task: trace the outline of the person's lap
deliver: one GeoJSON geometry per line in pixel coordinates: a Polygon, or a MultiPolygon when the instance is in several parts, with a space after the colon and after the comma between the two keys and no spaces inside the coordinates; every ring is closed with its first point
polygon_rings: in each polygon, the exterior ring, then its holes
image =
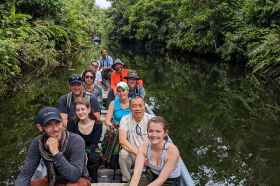
{"type": "MultiPolygon", "coordinates": [[[[72,183],[62,184],[55,183],[55,185],[53,186],[90,186],[91,184],[91,183],[88,179],[84,178],[80,178],[76,183],[72,183]]],[[[30,186],[48,186],[48,182],[47,175],[46,177],[32,180],[31,179],[30,186]]]]}

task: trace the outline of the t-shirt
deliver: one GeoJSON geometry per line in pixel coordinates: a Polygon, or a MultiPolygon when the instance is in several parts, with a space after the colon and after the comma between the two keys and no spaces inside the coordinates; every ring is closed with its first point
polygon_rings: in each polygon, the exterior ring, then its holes
{"type": "MultiPolygon", "coordinates": [[[[97,82],[102,81],[102,77],[100,72],[98,71],[97,70],[95,79],[94,84],[97,85],[97,82]]],[[[82,76],[84,71],[81,73],[81,77],[82,76]]]]}
{"type": "Polygon", "coordinates": [[[103,104],[103,93],[102,88],[97,85],[96,86],[95,84],[93,89],[89,91],[88,89],[87,91],[84,84],[84,91],[90,92],[90,93],[96,97],[99,103],[99,107],[101,108],[103,104]]]}
{"type": "Polygon", "coordinates": [[[102,132],[102,125],[101,121],[97,120],[97,122],[96,120],[94,126],[90,134],[86,135],[85,135],[79,131],[78,124],[79,123],[75,123],[72,119],[70,119],[67,124],[67,129],[68,131],[79,135],[84,139],[85,143],[85,149],[89,149],[92,152],[94,152],[94,149],[99,146],[98,145],[102,132]]]}
{"type": "MultiPolygon", "coordinates": [[[[128,72],[131,70],[129,69],[127,69],[123,68],[122,73],[123,74],[121,74],[116,71],[112,72],[111,77],[111,84],[110,88],[113,90],[115,89],[117,84],[122,81],[126,83],[127,83],[127,79],[123,77],[126,77],[128,72]]],[[[138,85],[143,87],[143,82],[140,78],[138,81],[137,79],[137,83],[138,85]]]]}
{"type": "MultiPolygon", "coordinates": [[[[67,102],[67,95],[69,94],[66,94],[60,97],[58,109],[61,113],[68,114],[68,120],[72,118],[74,115],[74,98],[72,94],[70,109],[69,107],[69,110],[66,106],[67,102]]],[[[90,103],[92,108],[95,114],[95,112],[100,112],[101,109],[100,109],[98,101],[91,93],[90,98],[90,103]]],[[[86,93],[87,92],[83,91],[83,97],[85,97],[86,93]]]]}
{"type": "Polygon", "coordinates": [[[122,109],[120,103],[120,99],[118,98],[117,97],[114,101],[114,106],[113,119],[112,123],[115,123],[117,121],[119,123],[121,121],[122,117],[127,115],[130,114],[131,114],[130,108],[128,106],[126,109],[122,109]]]}
{"type": "MultiPolygon", "coordinates": [[[[81,136],[69,132],[69,136],[68,143],[66,149],[64,153],[60,152],[53,156],[55,169],[56,169],[56,183],[70,183],[68,182],[74,183],[78,181],[81,177],[84,178],[88,177],[88,172],[85,163],[85,148],[84,141],[81,136]]],[[[34,139],[29,148],[26,160],[24,165],[22,169],[15,182],[14,186],[30,186],[30,181],[33,175],[39,164],[42,157],[39,148],[39,143],[40,135],[34,139]]],[[[46,165],[45,159],[43,160],[45,164],[46,165]]]]}
{"type": "Polygon", "coordinates": [[[136,133],[136,126],[137,124],[132,115],[133,114],[126,115],[128,116],[123,116],[123,117],[120,122],[120,126],[119,130],[123,130],[127,131],[127,140],[136,148],[138,148],[139,144],[145,141],[148,141],[148,137],[147,132],[148,121],[155,116],[145,113],[143,118],[138,125],[140,127],[139,131],[140,130],[142,134],[141,136],[136,133]]]}

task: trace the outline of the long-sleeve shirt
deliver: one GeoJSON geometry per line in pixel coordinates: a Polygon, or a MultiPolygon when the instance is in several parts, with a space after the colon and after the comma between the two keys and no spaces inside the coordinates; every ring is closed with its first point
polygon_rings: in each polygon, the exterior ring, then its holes
{"type": "Polygon", "coordinates": [[[102,55],[100,58],[100,66],[103,67],[108,68],[106,67],[111,67],[113,64],[113,60],[110,56],[106,56],[105,60],[102,55]]]}
{"type": "MultiPolygon", "coordinates": [[[[68,131],[79,135],[84,139],[85,145],[85,149],[89,149],[92,152],[94,152],[94,150],[97,146],[98,148],[98,143],[100,139],[102,132],[102,124],[100,121],[96,121],[92,130],[90,134],[86,135],[85,135],[79,131],[78,126],[77,122],[76,124],[72,119],[68,121],[67,125],[67,129],[68,131]]],[[[85,152],[88,153],[88,151],[85,152]]]]}
{"type": "MultiPolygon", "coordinates": [[[[122,73],[123,74],[121,74],[116,71],[114,71],[111,75],[111,84],[110,88],[113,90],[115,89],[117,84],[122,81],[126,83],[127,83],[127,79],[125,78],[130,70],[131,69],[127,69],[123,68],[122,73]]],[[[143,87],[143,82],[140,78],[138,81],[137,79],[137,83],[138,85],[143,87]]]]}
{"type": "MultiPolygon", "coordinates": [[[[56,173],[56,183],[66,184],[67,183],[75,183],[81,178],[88,178],[88,173],[85,162],[85,149],[84,140],[78,135],[69,132],[69,136],[68,143],[66,149],[64,153],[60,152],[53,156],[56,173]]],[[[32,177],[39,164],[41,157],[42,159],[41,153],[39,149],[39,145],[40,135],[34,139],[29,148],[26,160],[24,166],[21,171],[16,180],[14,186],[29,186],[32,177]]],[[[44,163],[46,164],[45,160],[43,159],[44,163]]]]}

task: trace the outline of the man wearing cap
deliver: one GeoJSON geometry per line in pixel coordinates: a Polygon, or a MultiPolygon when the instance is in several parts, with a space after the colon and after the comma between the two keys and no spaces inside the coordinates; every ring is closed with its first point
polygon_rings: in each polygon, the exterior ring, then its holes
{"type": "Polygon", "coordinates": [[[119,133],[119,142],[122,147],[119,153],[119,163],[122,174],[121,184],[130,181],[131,178],[130,169],[133,164],[135,164],[135,161],[137,153],[137,149],[141,142],[148,141],[147,129],[148,121],[155,116],[145,113],[145,102],[141,96],[132,97],[129,103],[129,107],[131,112],[131,114],[122,117],[120,122],[119,133]]]}
{"type": "Polygon", "coordinates": [[[127,75],[128,76],[124,77],[127,81],[128,87],[129,85],[129,92],[128,97],[131,98],[137,96],[141,96],[144,100],[144,96],[145,94],[144,89],[143,87],[136,84],[137,80],[141,79],[141,77],[138,77],[137,72],[138,71],[131,70],[127,73],[127,75]]]}
{"type": "Polygon", "coordinates": [[[50,107],[45,107],[38,113],[38,121],[37,128],[44,133],[34,139],[29,148],[25,164],[17,178],[14,185],[17,186],[38,186],[36,185],[45,186],[61,186],[69,183],[73,186],[90,186],[90,182],[88,179],[88,172],[85,164],[86,160],[84,140],[78,135],[70,133],[63,128],[62,120],[59,112],[56,108],[50,107]],[[47,169],[47,176],[43,178],[35,179],[31,181],[31,179],[40,162],[41,157],[47,169]]]}
{"type": "MultiPolygon", "coordinates": [[[[98,71],[97,70],[99,65],[98,61],[92,60],[90,65],[90,69],[92,69],[95,74],[95,78],[94,83],[96,85],[101,86],[102,78],[101,73],[98,71]]],[[[84,71],[81,73],[81,77],[82,76],[84,71]]]]}
{"type": "Polygon", "coordinates": [[[65,128],[67,127],[67,123],[69,119],[71,119],[74,115],[74,102],[77,97],[84,97],[88,99],[89,99],[90,103],[95,115],[99,120],[100,118],[100,109],[98,101],[92,94],[83,90],[83,81],[81,76],[77,74],[74,74],[69,77],[69,87],[71,91],[71,92],[60,97],[58,109],[61,113],[62,121],[65,128]]]}

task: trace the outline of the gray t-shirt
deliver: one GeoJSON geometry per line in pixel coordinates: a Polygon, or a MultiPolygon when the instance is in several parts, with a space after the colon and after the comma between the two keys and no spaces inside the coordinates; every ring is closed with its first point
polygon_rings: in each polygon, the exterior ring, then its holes
{"type": "MultiPolygon", "coordinates": [[[[85,143],[82,137],[76,134],[69,133],[69,137],[68,142],[66,149],[64,153],[60,152],[53,157],[54,161],[54,165],[56,170],[56,183],[63,183],[65,184],[70,182],[75,183],[81,178],[88,178],[88,172],[85,163],[85,143]]],[[[29,148],[26,160],[24,166],[21,171],[16,180],[14,186],[29,186],[32,177],[39,164],[42,157],[39,148],[39,143],[40,135],[34,139],[29,148]]]]}
{"type": "Polygon", "coordinates": [[[132,114],[127,115],[122,117],[121,121],[120,122],[120,130],[124,130],[127,131],[127,140],[136,148],[138,148],[139,144],[145,141],[148,141],[148,137],[147,132],[148,121],[155,116],[145,113],[143,118],[138,125],[141,128],[137,130],[140,131],[141,131],[142,135],[141,136],[137,134],[136,130],[136,126],[137,124],[132,115],[132,114]]]}

